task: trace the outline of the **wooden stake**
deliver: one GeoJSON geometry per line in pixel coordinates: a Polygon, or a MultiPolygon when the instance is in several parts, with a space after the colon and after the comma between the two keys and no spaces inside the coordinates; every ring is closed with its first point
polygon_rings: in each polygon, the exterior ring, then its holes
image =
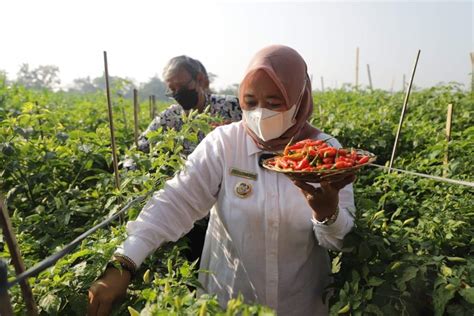
{"type": "Polygon", "coordinates": [[[134,139],[137,149],[138,147],[138,96],[137,89],[134,89],[133,92],[134,119],[134,139]]]}
{"type": "Polygon", "coordinates": [[[154,119],[152,109],[152,97],[150,94],[149,99],[149,110],[150,120],[153,120],[154,119]]]}
{"type": "Polygon", "coordinates": [[[417,65],[421,51],[422,50],[418,50],[418,51],[413,68],[408,88],[406,92],[399,123],[394,143],[388,171],[390,173],[395,157],[396,149],[398,141],[401,131],[402,125],[404,118],[409,98],[417,66],[417,65]]]}
{"type": "Polygon", "coordinates": [[[115,184],[117,189],[120,189],[120,181],[118,167],[118,162],[116,148],[115,136],[114,131],[113,116],[111,98],[110,93],[109,78],[107,58],[107,52],[105,51],[103,52],[104,56],[105,77],[106,85],[106,93],[107,97],[108,109],[109,124],[111,136],[112,151],[114,171],[115,177],[115,184]]]}
{"type": "Polygon", "coordinates": [[[358,90],[359,82],[359,47],[357,47],[356,50],[356,62],[355,79],[355,89],[358,90]]]}
{"type": "Polygon", "coordinates": [[[372,80],[371,76],[370,67],[368,63],[367,66],[368,77],[370,90],[373,90],[372,80]]]}
{"type": "MultiPolygon", "coordinates": [[[[25,271],[25,267],[18,244],[11,222],[8,212],[7,208],[4,203],[4,200],[2,196],[0,196],[0,225],[2,229],[4,237],[7,243],[13,265],[15,269],[16,274],[18,275],[25,271]]],[[[25,301],[27,310],[27,314],[31,316],[35,316],[39,314],[30,286],[26,280],[20,282],[21,290],[25,301]]]]}
{"type": "Polygon", "coordinates": [[[393,94],[394,85],[395,81],[395,77],[392,77],[391,88],[390,93],[393,94]]]}
{"type": "Polygon", "coordinates": [[[322,75],[321,77],[321,87],[323,94],[325,90],[324,84],[324,80],[322,75]]]}
{"type": "Polygon", "coordinates": [[[473,93],[474,95],[474,52],[472,52],[470,53],[472,69],[471,74],[471,93],[473,93]]]}
{"type": "Polygon", "coordinates": [[[156,102],[155,95],[152,95],[152,119],[154,119],[156,115],[156,102]]]}
{"type": "Polygon", "coordinates": [[[448,104],[447,116],[446,125],[446,139],[447,143],[444,160],[444,167],[443,176],[446,177],[447,175],[449,163],[449,144],[451,136],[452,116],[453,110],[453,106],[452,104],[448,104]]]}
{"type": "Polygon", "coordinates": [[[8,274],[7,263],[0,259],[0,315],[3,316],[14,316],[9,294],[8,293],[8,278],[7,280],[8,274]]]}

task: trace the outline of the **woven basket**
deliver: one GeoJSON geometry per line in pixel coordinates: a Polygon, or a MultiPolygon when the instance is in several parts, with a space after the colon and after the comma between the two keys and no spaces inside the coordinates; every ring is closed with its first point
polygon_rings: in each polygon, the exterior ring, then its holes
{"type": "Polygon", "coordinates": [[[364,150],[357,149],[357,154],[360,155],[369,156],[368,162],[348,168],[343,169],[339,169],[321,170],[311,172],[297,171],[293,171],[279,168],[268,163],[276,158],[275,157],[269,158],[264,160],[262,164],[263,167],[269,170],[285,174],[286,175],[295,180],[297,180],[314,183],[319,183],[323,181],[335,182],[344,178],[350,174],[354,174],[364,167],[372,163],[376,160],[376,156],[374,154],[364,150]]]}

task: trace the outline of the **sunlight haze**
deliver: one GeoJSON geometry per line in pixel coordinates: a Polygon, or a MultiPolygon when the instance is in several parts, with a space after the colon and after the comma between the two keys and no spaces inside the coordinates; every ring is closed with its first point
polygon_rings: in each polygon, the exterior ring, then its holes
{"type": "Polygon", "coordinates": [[[248,2],[134,1],[4,1],[1,11],[2,47],[0,51],[0,70],[6,70],[10,79],[14,78],[21,64],[27,63],[33,66],[52,64],[60,68],[61,86],[66,87],[76,78],[89,76],[94,77],[101,76],[103,69],[102,51],[107,50],[109,58],[109,70],[111,75],[131,78],[141,83],[156,74],[160,76],[166,61],[174,56],[184,54],[200,60],[209,71],[217,75],[213,88],[221,88],[240,81],[251,56],[262,47],[271,44],[284,44],[295,48],[304,58],[314,79],[313,89],[320,89],[320,76],[324,77],[326,87],[340,86],[344,82],[355,83],[355,48],[360,47],[360,84],[368,85],[366,64],[370,64],[374,86],[389,90],[393,82],[396,90],[401,88],[403,74],[409,77],[417,50],[422,50],[414,85],[425,87],[441,82],[458,81],[469,87],[471,67],[469,54],[473,49],[473,7],[472,2],[303,2],[259,2],[255,4],[248,2]]]}

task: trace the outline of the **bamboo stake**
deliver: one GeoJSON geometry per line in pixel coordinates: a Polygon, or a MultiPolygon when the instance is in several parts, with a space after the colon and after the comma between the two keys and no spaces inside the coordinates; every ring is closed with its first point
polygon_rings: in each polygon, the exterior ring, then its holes
{"type": "Polygon", "coordinates": [[[452,115],[453,111],[453,106],[452,104],[448,104],[447,116],[446,125],[446,137],[447,145],[444,158],[444,167],[443,176],[446,177],[448,172],[449,160],[449,142],[451,138],[452,115]]]}
{"type": "Polygon", "coordinates": [[[402,125],[404,118],[409,98],[417,66],[417,65],[421,51],[422,50],[418,50],[411,76],[408,88],[406,92],[404,101],[398,127],[394,143],[388,171],[390,174],[391,167],[392,169],[394,159],[395,157],[396,149],[398,141],[401,131],[402,125]]]}
{"type": "Polygon", "coordinates": [[[324,84],[324,80],[322,75],[321,77],[321,87],[323,94],[325,90],[324,84]]]}
{"type": "Polygon", "coordinates": [[[395,79],[395,77],[392,77],[391,88],[390,93],[393,94],[395,79]]]}
{"type": "Polygon", "coordinates": [[[138,147],[138,96],[137,89],[134,89],[133,92],[133,96],[134,114],[134,139],[137,149],[138,147]]]}
{"type": "Polygon", "coordinates": [[[156,100],[155,95],[152,95],[152,119],[154,119],[156,115],[156,100]]]}
{"type": "Polygon", "coordinates": [[[107,52],[105,51],[103,52],[104,56],[105,78],[106,84],[106,91],[108,107],[109,127],[110,127],[111,139],[112,149],[113,163],[115,178],[115,184],[117,189],[121,188],[120,187],[120,181],[118,167],[118,162],[116,150],[116,146],[114,130],[113,117],[111,98],[110,93],[109,78],[107,58],[107,52]]]}
{"type": "Polygon", "coordinates": [[[359,47],[357,47],[356,50],[356,62],[355,79],[355,89],[358,90],[359,80],[359,47]]]}
{"type": "Polygon", "coordinates": [[[8,292],[8,287],[7,289],[8,281],[7,264],[2,260],[0,258],[0,315],[3,316],[13,316],[13,310],[8,292]]]}
{"type": "Polygon", "coordinates": [[[150,94],[149,99],[149,110],[150,120],[153,120],[154,119],[152,111],[152,97],[150,94]]]}
{"type": "MultiPolygon", "coordinates": [[[[8,248],[10,252],[11,260],[15,269],[16,274],[18,275],[25,271],[25,267],[18,244],[11,222],[8,212],[7,208],[4,203],[4,200],[2,196],[0,196],[0,226],[2,229],[8,248]]],[[[28,315],[33,316],[38,315],[38,311],[32,292],[31,288],[27,281],[23,279],[20,283],[21,290],[25,301],[28,315]]]]}
{"type": "Polygon", "coordinates": [[[368,77],[370,90],[373,90],[372,80],[371,76],[370,67],[368,63],[367,66],[368,77]]]}
{"type": "Polygon", "coordinates": [[[472,52],[470,53],[472,69],[471,74],[471,93],[473,93],[474,95],[474,52],[472,52]]]}

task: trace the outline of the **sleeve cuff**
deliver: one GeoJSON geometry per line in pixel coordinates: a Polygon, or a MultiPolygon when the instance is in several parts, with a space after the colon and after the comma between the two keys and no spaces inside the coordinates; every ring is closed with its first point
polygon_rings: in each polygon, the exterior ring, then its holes
{"type": "Polygon", "coordinates": [[[349,213],[345,208],[340,208],[339,213],[335,222],[329,225],[326,225],[316,220],[313,213],[311,220],[313,224],[314,231],[320,231],[321,233],[334,235],[341,238],[345,236],[345,235],[352,227],[353,223],[353,219],[349,213]]]}
{"type": "Polygon", "coordinates": [[[148,255],[156,249],[147,241],[136,236],[129,236],[117,249],[115,252],[116,253],[127,256],[136,264],[137,268],[140,266],[148,255]]]}

